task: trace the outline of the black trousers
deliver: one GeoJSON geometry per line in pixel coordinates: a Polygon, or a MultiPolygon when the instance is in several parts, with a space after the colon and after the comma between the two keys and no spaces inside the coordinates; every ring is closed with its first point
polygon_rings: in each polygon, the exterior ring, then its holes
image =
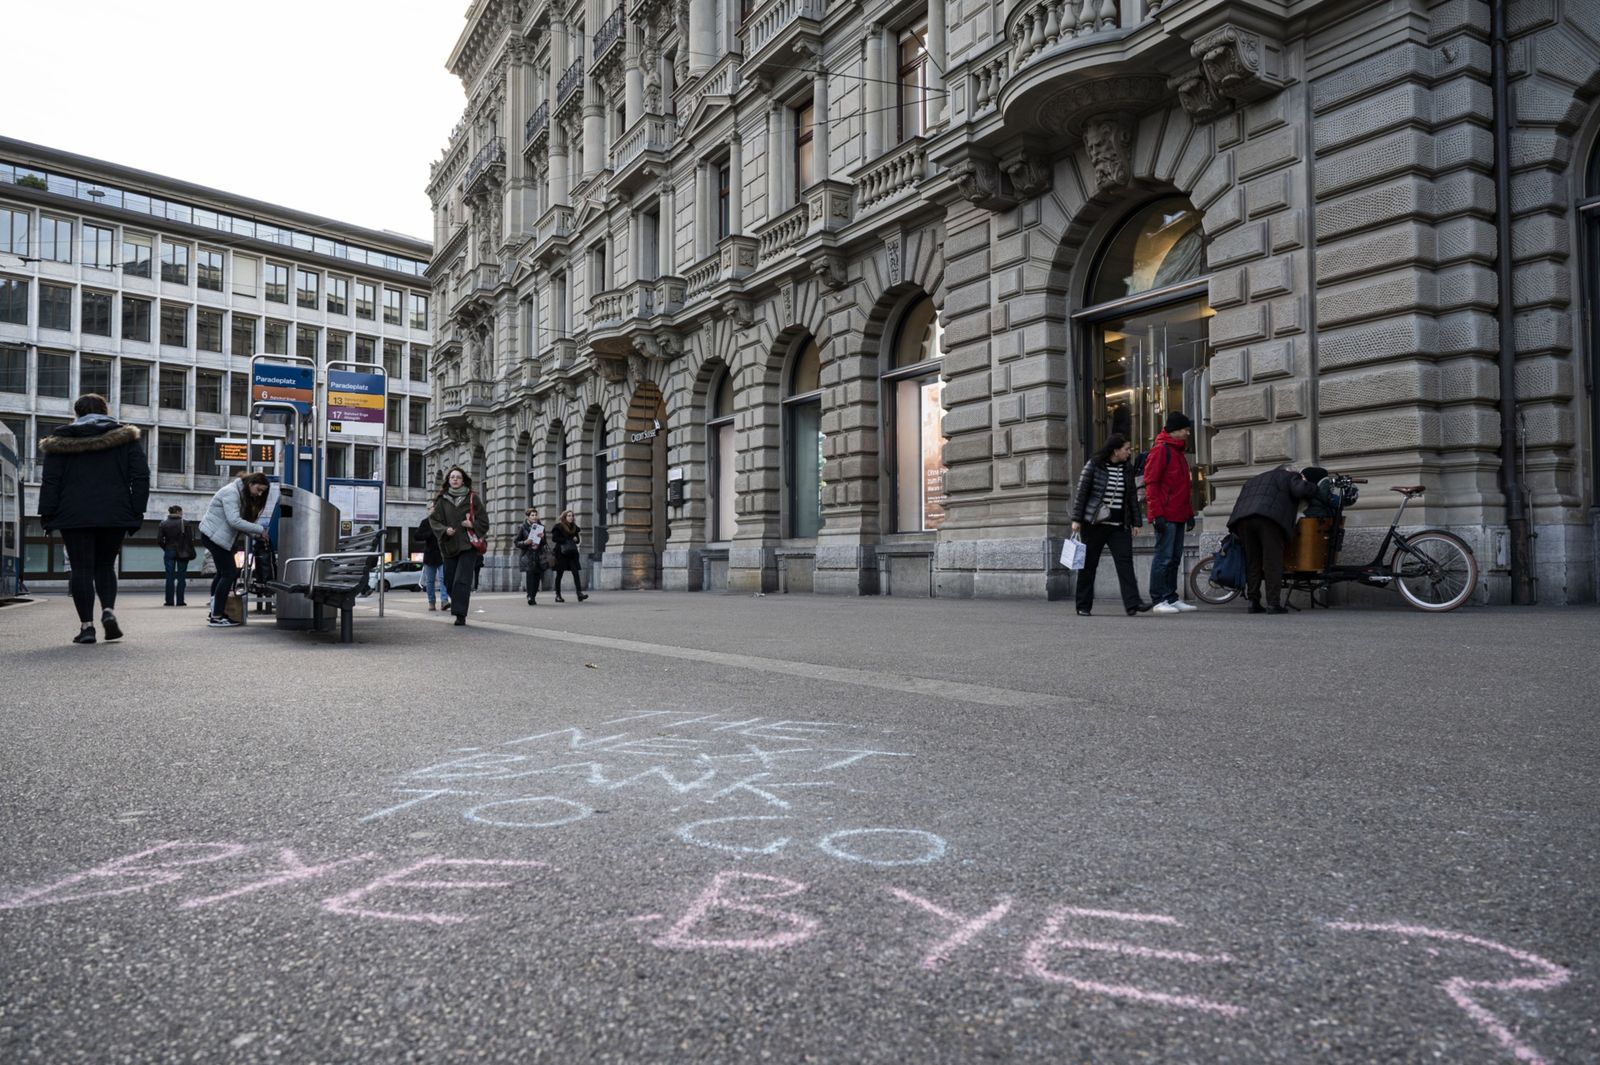
{"type": "Polygon", "coordinates": [[[93,620],[94,603],[97,595],[103,610],[114,609],[117,592],[117,580],[114,566],[126,531],[120,528],[85,528],[61,530],[67,557],[71,567],[69,590],[81,623],[88,624],[93,620]]]}
{"type": "Polygon", "coordinates": [[[1258,600],[1261,595],[1261,585],[1265,579],[1267,605],[1279,605],[1282,590],[1283,556],[1287,541],[1283,528],[1270,518],[1255,516],[1241,519],[1232,529],[1240,539],[1246,557],[1247,599],[1258,600]]]}
{"type": "Polygon", "coordinates": [[[469,549],[454,556],[446,557],[444,561],[444,585],[449,599],[452,613],[463,618],[468,615],[471,594],[475,585],[480,556],[476,551],[469,549]]]}
{"type": "Polygon", "coordinates": [[[1096,523],[1083,526],[1081,534],[1086,550],[1084,567],[1078,574],[1076,590],[1076,604],[1078,609],[1087,610],[1093,607],[1096,572],[1103,549],[1109,547],[1117,573],[1124,609],[1136,609],[1141,602],[1138,584],[1133,564],[1131,531],[1127,526],[1096,523]]]}
{"type": "Polygon", "coordinates": [[[213,560],[215,572],[210,589],[211,606],[210,611],[212,617],[223,617],[227,597],[232,591],[239,572],[232,549],[226,549],[205,537],[201,537],[201,543],[209,552],[213,560]]]}
{"type": "Polygon", "coordinates": [[[534,553],[528,560],[528,567],[526,573],[526,592],[529,603],[535,601],[541,586],[544,570],[540,553],[534,553]]]}
{"type": "Polygon", "coordinates": [[[580,573],[581,564],[577,558],[572,558],[569,563],[558,562],[555,572],[555,594],[559,597],[561,593],[562,573],[571,572],[573,586],[576,594],[583,594],[580,573]]]}

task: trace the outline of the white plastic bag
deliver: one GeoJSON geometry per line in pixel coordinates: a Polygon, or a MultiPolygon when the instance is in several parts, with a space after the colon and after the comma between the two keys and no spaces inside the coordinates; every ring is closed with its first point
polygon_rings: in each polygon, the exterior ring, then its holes
{"type": "Polygon", "coordinates": [[[1084,567],[1086,556],[1086,544],[1075,534],[1064,541],[1060,557],[1060,564],[1070,570],[1079,571],[1084,567]]]}

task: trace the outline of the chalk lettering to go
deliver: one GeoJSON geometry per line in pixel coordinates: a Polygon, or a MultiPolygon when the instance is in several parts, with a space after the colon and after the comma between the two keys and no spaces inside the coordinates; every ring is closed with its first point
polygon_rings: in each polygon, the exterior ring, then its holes
{"type": "MultiPolygon", "coordinates": [[[[857,828],[834,831],[816,840],[814,846],[832,858],[853,863],[883,867],[926,864],[939,860],[948,852],[948,843],[941,837],[923,830],[892,828],[857,828]]],[[[759,843],[748,835],[722,826],[741,826],[755,823],[793,820],[789,815],[742,815],[701,820],[681,826],[675,833],[680,840],[703,848],[722,851],[740,857],[778,854],[791,844],[791,836],[765,832],[759,843]]]]}

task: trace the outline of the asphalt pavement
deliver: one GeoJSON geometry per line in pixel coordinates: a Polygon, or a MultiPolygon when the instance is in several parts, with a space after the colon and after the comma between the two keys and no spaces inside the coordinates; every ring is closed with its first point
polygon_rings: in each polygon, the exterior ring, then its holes
{"type": "Polygon", "coordinates": [[[72,607],[60,596],[0,609],[0,1062],[1600,1062],[1599,612],[1592,609],[1336,610],[1266,618],[1223,607],[1178,617],[1075,616],[1070,603],[599,592],[582,605],[483,593],[465,629],[405,591],[357,614],[354,647],[270,624],[209,631],[202,607],[165,608],[148,593],[122,597],[122,642],[74,647],[72,607]]]}

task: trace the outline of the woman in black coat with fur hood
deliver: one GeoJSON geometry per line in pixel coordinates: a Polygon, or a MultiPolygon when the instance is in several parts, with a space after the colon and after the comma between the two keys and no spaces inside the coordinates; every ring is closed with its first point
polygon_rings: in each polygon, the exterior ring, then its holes
{"type": "Polygon", "coordinates": [[[97,595],[102,608],[101,621],[107,641],[119,639],[122,633],[114,613],[117,590],[115,563],[125,534],[140,529],[149,493],[149,470],[139,428],[120,424],[109,416],[107,402],[101,395],[85,394],[74,404],[75,420],[39,442],[44,461],[38,509],[45,530],[61,532],[71,569],[69,589],[80,620],[80,632],[72,642],[88,645],[97,642],[92,613],[97,595]]]}

